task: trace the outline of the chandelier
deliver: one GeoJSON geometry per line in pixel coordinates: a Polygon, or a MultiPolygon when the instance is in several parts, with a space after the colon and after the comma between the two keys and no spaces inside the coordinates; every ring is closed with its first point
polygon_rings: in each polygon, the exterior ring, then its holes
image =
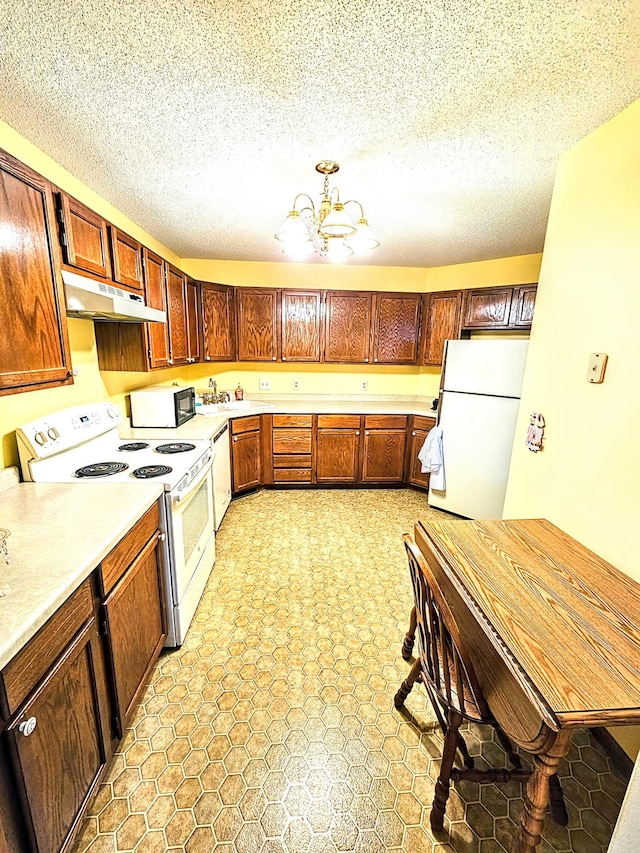
{"type": "Polygon", "coordinates": [[[324,175],[324,184],[318,208],[314,203],[312,198],[304,192],[296,195],[292,208],[274,237],[284,244],[283,251],[297,259],[316,252],[321,256],[330,260],[341,261],[354,254],[362,254],[376,248],[380,245],[364,216],[362,205],[356,199],[341,203],[337,187],[329,190],[329,176],[339,171],[339,164],[331,160],[323,160],[316,165],[316,171],[324,175]],[[353,219],[346,209],[348,205],[356,205],[359,210],[359,217],[353,219]],[[298,207],[298,199],[307,199],[309,204],[298,207]]]}

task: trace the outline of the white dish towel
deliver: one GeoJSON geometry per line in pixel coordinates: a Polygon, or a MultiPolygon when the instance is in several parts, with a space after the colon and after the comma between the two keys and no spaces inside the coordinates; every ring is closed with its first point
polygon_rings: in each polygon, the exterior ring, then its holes
{"type": "Polygon", "coordinates": [[[443,432],[441,427],[437,426],[431,429],[418,455],[418,458],[422,465],[421,469],[423,473],[430,472],[430,487],[439,491],[445,491],[445,480],[443,450],[443,432]]]}

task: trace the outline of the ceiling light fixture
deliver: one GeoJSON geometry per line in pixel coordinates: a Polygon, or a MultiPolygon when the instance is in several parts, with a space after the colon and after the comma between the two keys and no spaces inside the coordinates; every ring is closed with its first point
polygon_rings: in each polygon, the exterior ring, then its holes
{"type": "Polygon", "coordinates": [[[317,210],[311,197],[305,193],[300,193],[295,197],[293,206],[274,238],[285,244],[282,251],[298,259],[315,252],[330,260],[340,261],[354,254],[362,254],[376,248],[380,245],[369,225],[360,202],[353,199],[341,204],[338,188],[329,189],[329,176],[339,171],[339,164],[331,160],[323,160],[316,165],[316,171],[324,175],[324,185],[317,210]],[[358,205],[360,216],[354,221],[345,208],[349,205],[358,205]],[[298,199],[307,199],[309,204],[298,208],[298,199]]]}

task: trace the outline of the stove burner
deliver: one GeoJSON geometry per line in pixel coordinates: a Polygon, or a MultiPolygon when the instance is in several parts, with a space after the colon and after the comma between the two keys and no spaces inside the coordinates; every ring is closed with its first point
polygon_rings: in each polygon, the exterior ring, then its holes
{"type": "Polygon", "coordinates": [[[164,465],[146,465],[137,469],[132,472],[132,476],[141,479],[148,479],[168,474],[172,472],[172,468],[164,465]]]}
{"type": "Polygon", "coordinates": [[[80,468],[74,472],[74,476],[81,478],[91,478],[107,476],[119,473],[128,469],[129,465],[119,462],[103,462],[88,465],[80,468]]]}
{"type": "Polygon", "coordinates": [[[160,445],[155,448],[155,451],[159,453],[170,454],[185,452],[195,449],[195,445],[190,443],[182,442],[174,442],[172,443],[160,445]]]}
{"type": "Polygon", "coordinates": [[[138,451],[147,448],[149,445],[145,442],[130,442],[119,446],[118,449],[120,451],[138,451]]]}

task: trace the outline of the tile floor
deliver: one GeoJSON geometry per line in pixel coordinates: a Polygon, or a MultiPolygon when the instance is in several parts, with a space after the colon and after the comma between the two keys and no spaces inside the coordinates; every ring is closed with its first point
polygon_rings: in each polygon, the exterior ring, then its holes
{"type": "MultiPolygon", "coordinates": [[[[332,853],[336,851],[430,853],[501,853],[508,848],[521,805],[520,787],[461,783],[451,793],[444,833],[437,840],[430,835],[428,817],[442,741],[421,687],[413,690],[403,714],[394,709],[392,697],[408,670],[399,653],[413,599],[400,535],[430,513],[424,494],[408,490],[263,491],[234,501],[219,532],[215,568],[183,648],[162,654],[131,728],[127,731],[82,829],[73,853],[186,851],[190,853],[332,853]]],[[[605,852],[626,786],[599,745],[582,731],[560,771],[570,818],[568,829],[548,822],[540,851],[605,852]]],[[[480,765],[486,759],[505,767],[504,755],[486,728],[472,727],[467,740],[480,765]]]]}

